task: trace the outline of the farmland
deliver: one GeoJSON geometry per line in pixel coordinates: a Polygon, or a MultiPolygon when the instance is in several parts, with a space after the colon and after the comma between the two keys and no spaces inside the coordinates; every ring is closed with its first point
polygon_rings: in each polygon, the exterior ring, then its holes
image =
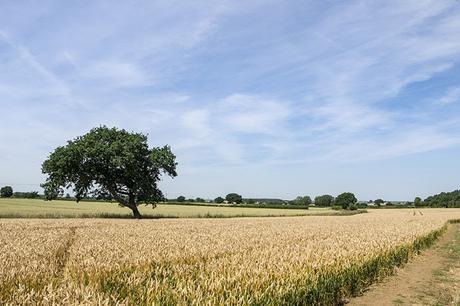
{"type": "Polygon", "coordinates": [[[460,219],[460,209],[429,209],[419,210],[402,209],[398,210],[379,210],[352,216],[322,216],[271,218],[119,220],[97,219],[0,219],[0,264],[3,268],[0,272],[0,304],[94,304],[107,305],[196,304],[336,304],[345,296],[357,294],[369,284],[392,272],[394,267],[404,263],[413,255],[433,242],[446,229],[448,219],[460,219]]]}
{"type": "MultiPolygon", "coordinates": [[[[101,202],[81,202],[77,203],[72,201],[47,201],[36,199],[10,199],[0,198],[0,217],[55,218],[101,217],[132,218],[129,209],[120,207],[115,203],[101,202]]],[[[222,206],[176,205],[160,204],[154,209],[150,206],[139,205],[139,209],[144,217],[157,218],[182,218],[211,217],[246,217],[281,216],[318,215],[331,215],[344,213],[325,208],[295,209],[250,208],[246,207],[240,207],[222,206]]]]}

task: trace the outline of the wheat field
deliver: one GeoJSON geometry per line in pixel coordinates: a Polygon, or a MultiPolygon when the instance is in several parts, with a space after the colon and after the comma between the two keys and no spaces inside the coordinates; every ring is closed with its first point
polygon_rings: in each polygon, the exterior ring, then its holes
{"type": "MultiPolygon", "coordinates": [[[[96,202],[84,201],[80,202],[59,200],[49,201],[38,199],[0,198],[0,218],[88,218],[98,218],[102,217],[121,218],[132,218],[132,213],[128,208],[120,207],[115,203],[105,202],[96,202]]],[[[158,204],[154,210],[151,206],[140,205],[139,209],[143,216],[147,218],[189,218],[212,217],[243,217],[290,216],[295,216],[321,214],[339,215],[344,213],[341,211],[335,211],[329,208],[291,209],[257,208],[230,206],[210,206],[158,204]]]]}
{"type": "Polygon", "coordinates": [[[410,257],[431,244],[446,228],[448,219],[460,219],[460,209],[434,209],[412,210],[400,209],[396,210],[378,210],[354,216],[321,216],[270,218],[125,220],[91,219],[0,219],[0,304],[9,305],[186,305],[306,304],[335,305],[344,297],[358,293],[371,283],[392,272],[395,266],[405,263],[410,257]]]}

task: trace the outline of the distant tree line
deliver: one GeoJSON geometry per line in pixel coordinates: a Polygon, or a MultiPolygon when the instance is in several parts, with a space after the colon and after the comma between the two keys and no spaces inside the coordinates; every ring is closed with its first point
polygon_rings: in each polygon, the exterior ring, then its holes
{"type": "Polygon", "coordinates": [[[306,208],[313,204],[318,207],[330,207],[335,206],[342,209],[349,209],[353,210],[358,208],[357,203],[357,199],[353,193],[345,192],[335,198],[331,195],[327,194],[315,197],[313,201],[309,195],[299,196],[292,200],[286,201],[287,200],[264,198],[244,198],[240,195],[236,193],[230,193],[223,197],[219,196],[212,200],[205,200],[202,198],[188,199],[184,196],[180,196],[173,200],[171,200],[180,203],[204,203],[204,202],[220,204],[224,203],[231,204],[244,204],[258,206],[264,206],[268,207],[276,205],[277,206],[296,206],[306,208]]]}
{"type": "Polygon", "coordinates": [[[194,199],[191,198],[187,200],[185,196],[181,196],[177,197],[176,201],[180,203],[184,203],[187,202],[192,203],[196,202],[199,203],[212,202],[220,204],[226,202],[232,204],[239,204],[243,203],[243,199],[242,196],[236,193],[228,193],[225,198],[220,197],[220,196],[216,198],[212,201],[210,200],[206,201],[205,199],[198,197],[194,199]]]}
{"type": "Polygon", "coordinates": [[[31,199],[40,198],[38,191],[24,192],[14,192],[12,187],[10,186],[4,186],[0,188],[0,197],[5,198],[12,198],[10,197],[19,198],[27,198],[31,199]]]}
{"type": "Polygon", "coordinates": [[[14,192],[13,195],[14,198],[24,198],[33,199],[40,198],[38,191],[33,191],[29,192],[14,192]]]}
{"type": "Polygon", "coordinates": [[[420,206],[433,207],[457,208],[460,208],[460,190],[456,190],[451,192],[442,192],[438,194],[428,197],[422,201],[418,196],[414,201],[414,205],[420,207],[420,206]]]}

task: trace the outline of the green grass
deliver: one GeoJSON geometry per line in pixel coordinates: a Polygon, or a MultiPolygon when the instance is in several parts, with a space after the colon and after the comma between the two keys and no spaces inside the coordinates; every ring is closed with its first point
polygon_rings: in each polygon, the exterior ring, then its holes
{"type": "MultiPolygon", "coordinates": [[[[46,201],[39,199],[3,199],[0,199],[0,218],[99,218],[130,218],[132,214],[128,208],[120,207],[116,203],[98,202],[82,202],[78,203],[70,201],[46,201]]],[[[294,209],[257,208],[237,207],[224,206],[220,207],[213,206],[178,205],[159,204],[154,210],[151,206],[140,205],[139,208],[142,215],[146,218],[198,218],[202,217],[211,218],[240,217],[294,216],[311,215],[346,215],[351,213],[346,211],[335,211],[326,208],[294,209]]]]}

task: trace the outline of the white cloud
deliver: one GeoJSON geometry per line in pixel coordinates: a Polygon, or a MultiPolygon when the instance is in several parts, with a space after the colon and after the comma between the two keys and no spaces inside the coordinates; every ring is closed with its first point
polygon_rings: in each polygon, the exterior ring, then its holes
{"type": "Polygon", "coordinates": [[[70,87],[66,83],[44,64],[40,62],[34,54],[26,47],[17,43],[7,34],[3,31],[0,30],[0,42],[2,41],[6,43],[7,49],[7,53],[11,59],[3,67],[4,71],[13,73],[1,76],[0,75],[0,80],[10,85],[4,87],[4,89],[9,87],[14,96],[17,92],[24,91],[30,91],[35,92],[38,94],[43,94],[63,96],[70,94],[70,87]],[[25,70],[30,70],[32,75],[24,75],[25,70]],[[19,79],[14,79],[15,76],[19,79]]]}
{"type": "Polygon", "coordinates": [[[89,65],[81,71],[81,76],[88,79],[88,82],[95,82],[109,84],[110,88],[116,87],[120,88],[127,87],[140,87],[150,85],[152,84],[154,77],[147,74],[137,65],[133,63],[125,62],[118,60],[113,60],[109,61],[97,62],[89,65]]]}
{"type": "Polygon", "coordinates": [[[438,99],[437,100],[437,104],[442,105],[448,105],[460,101],[460,87],[452,87],[448,89],[449,90],[445,93],[446,94],[438,99]]]}
{"type": "Polygon", "coordinates": [[[289,118],[290,112],[289,105],[285,102],[281,102],[253,95],[233,94],[220,101],[217,117],[219,122],[228,130],[233,131],[254,134],[260,133],[263,134],[278,134],[280,130],[284,129],[286,122],[289,118]]]}
{"type": "Polygon", "coordinates": [[[184,128],[193,134],[193,138],[198,139],[202,139],[211,136],[212,132],[209,121],[209,112],[206,110],[194,110],[185,113],[182,117],[182,121],[184,128]]]}
{"type": "Polygon", "coordinates": [[[100,124],[113,125],[150,134],[151,144],[171,143],[184,167],[206,168],[254,164],[264,167],[273,164],[379,160],[456,146],[460,124],[456,118],[460,90],[456,86],[446,89],[444,84],[436,83],[435,77],[457,73],[460,56],[460,7],[456,1],[381,1],[373,2],[351,1],[336,3],[319,2],[296,4],[273,1],[253,1],[239,4],[228,1],[199,1],[195,2],[165,1],[114,4],[108,1],[94,1],[84,7],[50,1],[44,6],[27,8],[19,2],[10,5],[0,4],[0,86],[0,103],[14,115],[0,121],[0,133],[13,143],[16,136],[22,142],[14,147],[0,146],[2,158],[14,159],[16,150],[33,159],[32,152],[41,152],[37,160],[53,147],[100,124]],[[451,111],[425,103],[427,98],[416,92],[426,83],[433,84],[437,104],[448,106],[451,111]]]}

